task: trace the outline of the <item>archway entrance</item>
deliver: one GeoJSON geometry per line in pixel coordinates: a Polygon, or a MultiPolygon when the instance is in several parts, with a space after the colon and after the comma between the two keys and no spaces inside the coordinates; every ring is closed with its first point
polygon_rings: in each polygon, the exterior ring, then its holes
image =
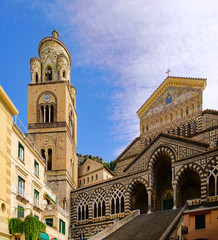
{"type": "Polygon", "coordinates": [[[171,182],[172,178],[171,162],[171,158],[165,153],[164,152],[160,152],[158,156],[156,157],[156,161],[153,167],[153,176],[154,180],[153,187],[153,211],[158,211],[172,209],[173,205],[173,201],[172,186],[171,182]]]}
{"type": "Polygon", "coordinates": [[[184,206],[187,200],[196,199],[202,198],[201,197],[201,182],[200,177],[197,173],[192,170],[188,169],[182,176],[179,182],[178,187],[179,194],[178,197],[178,203],[179,207],[180,207],[184,206]]]}
{"type": "Polygon", "coordinates": [[[147,213],[148,209],[148,197],[146,189],[144,185],[145,184],[140,183],[136,183],[132,191],[131,200],[131,209],[134,210],[139,209],[141,214],[146,213],[147,213]]]}

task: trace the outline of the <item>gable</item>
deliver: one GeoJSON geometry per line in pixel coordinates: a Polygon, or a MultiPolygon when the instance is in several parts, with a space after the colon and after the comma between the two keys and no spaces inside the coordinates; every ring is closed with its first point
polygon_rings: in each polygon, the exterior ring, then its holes
{"type": "Polygon", "coordinates": [[[148,170],[150,161],[152,161],[152,160],[159,151],[164,151],[171,156],[171,158],[172,162],[176,162],[199,154],[205,152],[209,144],[205,144],[201,142],[194,141],[189,139],[185,139],[181,137],[166,134],[160,133],[157,138],[152,141],[129,165],[124,170],[125,174],[135,173],[141,171],[145,170],[144,171],[148,170]]]}
{"type": "Polygon", "coordinates": [[[163,110],[169,107],[171,107],[191,99],[195,97],[202,97],[202,92],[204,89],[206,85],[206,79],[181,78],[177,77],[167,77],[165,80],[151,96],[142,106],[137,112],[139,118],[149,116],[153,114],[158,113],[163,110]]]}
{"type": "Polygon", "coordinates": [[[90,174],[90,173],[100,169],[103,169],[103,165],[102,164],[90,159],[87,159],[81,167],[80,166],[79,173],[79,177],[84,176],[82,175],[90,174]]]}
{"type": "Polygon", "coordinates": [[[200,89],[187,88],[171,87],[167,87],[164,91],[157,99],[148,109],[144,114],[143,114],[141,119],[143,119],[155,114],[159,113],[173,107],[177,105],[182,105],[183,103],[187,104],[186,103],[195,98],[199,98],[199,103],[201,102],[202,92],[200,89]]]}

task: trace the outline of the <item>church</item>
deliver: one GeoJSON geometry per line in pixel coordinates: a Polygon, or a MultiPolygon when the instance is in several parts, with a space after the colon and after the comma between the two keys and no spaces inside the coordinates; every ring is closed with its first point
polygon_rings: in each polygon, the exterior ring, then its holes
{"type": "Polygon", "coordinates": [[[69,213],[70,222],[69,227],[70,239],[128,239],[216,239],[212,237],[218,234],[217,218],[218,214],[218,110],[203,109],[203,92],[207,84],[207,79],[169,76],[160,84],[155,91],[141,106],[137,112],[140,122],[140,135],[133,140],[115,160],[116,166],[116,174],[100,164],[88,159],[79,169],[77,155],[77,130],[76,89],[71,82],[71,56],[66,46],[59,38],[58,32],[54,30],[51,37],[47,37],[41,40],[38,47],[39,57],[31,57],[30,64],[31,79],[28,85],[28,133],[31,137],[32,142],[44,161],[46,181],[49,187],[56,195],[56,201],[65,212],[69,213]]]}

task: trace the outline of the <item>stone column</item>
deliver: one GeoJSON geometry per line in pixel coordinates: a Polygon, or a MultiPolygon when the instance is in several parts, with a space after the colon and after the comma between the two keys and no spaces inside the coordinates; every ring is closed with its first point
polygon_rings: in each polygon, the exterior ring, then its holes
{"type": "Polygon", "coordinates": [[[150,214],[151,212],[151,203],[152,195],[152,191],[150,188],[148,191],[147,189],[148,197],[148,210],[147,214],[150,214]]]}
{"type": "Polygon", "coordinates": [[[173,203],[173,209],[177,209],[176,202],[176,193],[177,187],[174,183],[173,188],[173,201],[174,205],[173,203]]]}

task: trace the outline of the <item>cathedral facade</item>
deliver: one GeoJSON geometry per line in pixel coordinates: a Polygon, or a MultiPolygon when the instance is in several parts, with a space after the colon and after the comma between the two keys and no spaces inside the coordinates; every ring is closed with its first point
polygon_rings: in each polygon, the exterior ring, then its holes
{"type": "Polygon", "coordinates": [[[140,135],[132,141],[116,160],[116,176],[98,183],[93,183],[88,186],[83,186],[71,192],[71,237],[74,239],[81,239],[97,233],[114,224],[115,219],[121,219],[132,214],[139,208],[141,214],[149,214],[156,212],[172,209],[182,208],[187,202],[190,207],[206,205],[211,204],[217,206],[218,198],[218,147],[218,112],[215,110],[202,110],[203,97],[203,91],[206,86],[207,79],[175,77],[168,76],[152,95],[141,107],[137,112],[140,122],[140,135]]]}

